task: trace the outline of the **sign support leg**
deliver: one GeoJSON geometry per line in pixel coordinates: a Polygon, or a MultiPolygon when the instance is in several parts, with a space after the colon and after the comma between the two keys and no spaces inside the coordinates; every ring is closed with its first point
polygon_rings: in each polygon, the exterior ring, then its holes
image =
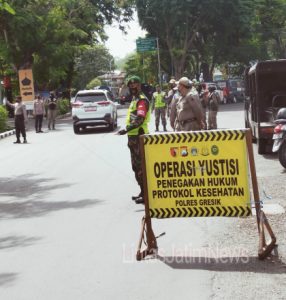
{"type": "Polygon", "coordinates": [[[139,261],[143,259],[148,255],[156,254],[158,248],[157,245],[156,238],[153,232],[151,222],[151,218],[149,217],[143,217],[142,221],[142,225],[140,237],[136,256],[136,260],[139,261]],[[145,239],[147,242],[147,248],[141,252],[142,244],[143,240],[145,244],[145,239]]]}
{"type": "Polygon", "coordinates": [[[258,258],[262,260],[266,258],[270,254],[274,248],[276,243],[276,238],[265,215],[265,214],[261,208],[259,193],[256,174],[252,144],[252,138],[250,130],[247,130],[246,133],[247,145],[249,158],[250,168],[252,183],[254,197],[256,213],[257,222],[259,238],[258,258]],[[266,228],[270,236],[271,240],[267,245],[265,238],[265,233],[264,228],[266,228]]]}

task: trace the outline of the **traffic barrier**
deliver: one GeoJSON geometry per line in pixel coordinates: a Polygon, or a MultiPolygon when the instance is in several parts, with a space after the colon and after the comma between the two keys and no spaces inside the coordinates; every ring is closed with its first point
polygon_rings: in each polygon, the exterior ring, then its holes
{"type": "Polygon", "coordinates": [[[142,156],[142,162],[144,189],[145,215],[142,220],[142,227],[137,252],[136,259],[140,260],[148,255],[156,253],[158,249],[156,238],[153,232],[151,218],[198,217],[246,217],[252,215],[250,196],[249,178],[251,177],[259,239],[258,258],[263,259],[269,255],[275,246],[276,239],[265,215],[261,208],[254,162],[250,129],[240,129],[238,130],[219,130],[169,133],[144,135],[140,137],[140,149],[142,156]],[[265,240],[265,229],[272,240],[267,244],[265,240]],[[144,251],[141,251],[142,241],[146,241],[147,247],[144,251]]]}

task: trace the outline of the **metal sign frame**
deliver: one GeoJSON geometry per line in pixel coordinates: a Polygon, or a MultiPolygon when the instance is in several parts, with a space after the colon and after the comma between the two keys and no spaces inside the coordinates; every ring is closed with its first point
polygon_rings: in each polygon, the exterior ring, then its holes
{"type": "MultiPolygon", "coordinates": [[[[261,260],[266,258],[270,254],[274,248],[276,244],[276,238],[263,211],[261,207],[258,187],[253,153],[251,132],[250,129],[244,129],[240,131],[242,131],[245,135],[247,149],[249,168],[251,179],[253,191],[253,196],[255,205],[257,225],[259,238],[258,257],[261,260]],[[265,230],[267,231],[271,239],[267,244],[265,237],[265,230]]],[[[156,254],[158,250],[157,241],[153,231],[149,206],[148,191],[147,175],[146,168],[146,160],[144,144],[144,140],[145,136],[140,136],[140,148],[142,164],[144,191],[145,215],[142,220],[142,224],[140,236],[137,250],[136,259],[139,261],[143,259],[148,255],[156,254]],[[145,250],[141,251],[143,241],[146,241],[147,248],[145,250]]],[[[177,133],[172,133],[168,136],[173,136],[177,133]]]]}

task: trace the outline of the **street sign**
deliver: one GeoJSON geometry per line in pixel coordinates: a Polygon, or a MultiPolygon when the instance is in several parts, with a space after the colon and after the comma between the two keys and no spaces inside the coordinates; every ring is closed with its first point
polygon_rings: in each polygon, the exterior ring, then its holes
{"type": "Polygon", "coordinates": [[[145,39],[140,38],[136,40],[137,53],[138,52],[143,52],[157,50],[157,47],[156,38],[143,38],[145,39]]]}
{"type": "Polygon", "coordinates": [[[22,70],[19,70],[18,74],[19,76],[19,81],[20,91],[23,102],[28,101],[32,101],[35,99],[34,92],[34,87],[33,78],[32,69],[26,69],[22,70]]]}

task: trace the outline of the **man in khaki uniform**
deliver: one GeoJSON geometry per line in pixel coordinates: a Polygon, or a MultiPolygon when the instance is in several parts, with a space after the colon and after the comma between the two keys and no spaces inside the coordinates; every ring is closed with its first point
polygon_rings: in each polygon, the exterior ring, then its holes
{"type": "Polygon", "coordinates": [[[209,109],[208,116],[208,128],[209,130],[213,129],[217,129],[217,117],[218,107],[220,102],[220,98],[217,92],[215,87],[209,87],[208,105],[209,109]]]}
{"type": "Polygon", "coordinates": [[[196,131],[200,130],[204,128],[203,118],[203,114],[201,104],[198,95],[196,95],[191,92],[192,84],[187,77],[183,77],[179,80],[178,89],[181,96],[178,101],[176,107],[176,120],[175,131],[196,131]]]}

